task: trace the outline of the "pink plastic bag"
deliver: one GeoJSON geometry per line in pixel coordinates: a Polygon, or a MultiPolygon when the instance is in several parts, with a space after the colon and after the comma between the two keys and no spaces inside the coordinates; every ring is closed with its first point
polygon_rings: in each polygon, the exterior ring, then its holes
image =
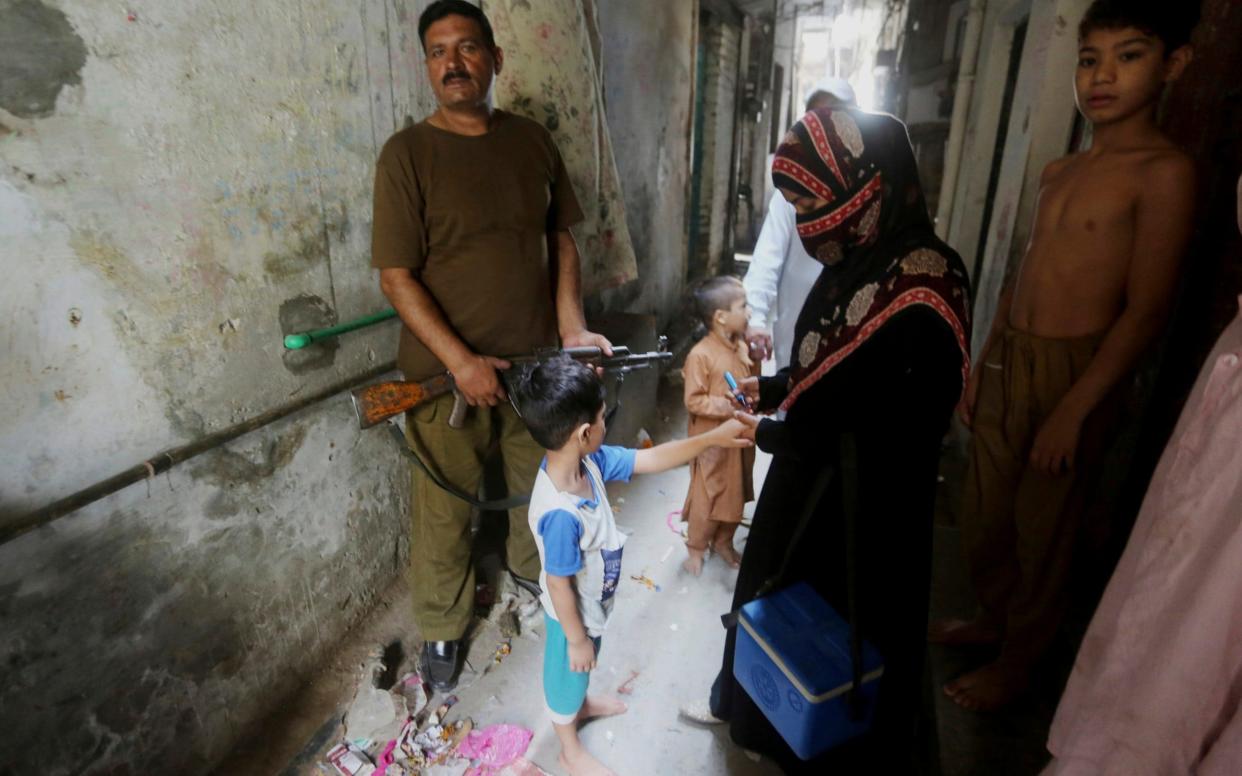
{"type": "Polygon", "coordinates": [[[392,739],[386,746],[379,758],[376,764],[376,776],[385,776],[388,766],[395,762],[395,758],[394,751],[398,743],[398,739],[392,739]]]}
{"type": "Polygon", "coordinates": [[[457,755],[478,762],[478,766],[467,771],[465,776],[493,776],[497,770],[507,765],[524,754],[534,736],[532,731],[515,725],[499,724],[470,732],[457,747],[457,755]]]}

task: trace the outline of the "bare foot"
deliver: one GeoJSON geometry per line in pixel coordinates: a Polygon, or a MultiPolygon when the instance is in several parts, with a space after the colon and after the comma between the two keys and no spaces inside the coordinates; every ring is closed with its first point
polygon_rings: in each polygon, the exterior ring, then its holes
{"type": "Polygon", "coordinates": [[[730,568],[736,569],[740,567],[741,557],[734,548],[731,542],[726,543],[719,543],[714,545],[713,549],[730,568]]]}
{"type": "Polygon", "coordinates": [[[616,776],[616,774],[597,760],[582,746],[572,751],[563,750],[558,759],[560,766],[572,776],[616,776]]]}
{"type": "Polygon", "coordinates": [[[688,557],[682,564],[683,569],[692,575],[696,577],[700,576],[703,567],[705,554],[705,550],[696,550],[690,549],[688,557]]]}
{"type": "Polygon", "coordinates": [[[588,696],[581,707],[578,716],[578,721],[623,714],[628,710],[628,705],[616,697],[606,696],[588,696]]]}
{"type": "Polygon", "coordinates": [[[994,645],[1000,643],[1002,636],[998,630],[977,620],[966,620],[947,618],[932,622],[928,628],[928,642],[932,644],[940,644],[954,646],[994,645]]]}
{"type": "Polygon", "coordinates": [[[963,708],[973,711],[995,711],[1013,702],[1027,687],[1027,677],[1025,673],[1003,667],[994,662],[958,678],[944,687],[944,692],[956,703],[963,708]]]}

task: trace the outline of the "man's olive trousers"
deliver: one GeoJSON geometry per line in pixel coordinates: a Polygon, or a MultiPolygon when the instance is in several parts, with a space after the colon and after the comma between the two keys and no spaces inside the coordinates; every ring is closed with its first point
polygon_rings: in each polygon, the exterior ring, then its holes
{"type": "MultiPolygon", "coordinates": [[[[472,506],[439,488],[412,463],[410,559],[409,579],[412,588],[415,619],[423,637],[430,642],[461,639],[471,622],[475,596],[475,575],[472,560],[471,523],[472,506]]],[[[448,424],[454,397],[449,393],[407,413],[406,439],[425,464],[445,481],[468,494],[477,494],[486,457],[497,444],[509,494],[529,494],[545,451],[532,439],[520,418],[507,402],[496,407],[473,407],[468,410],[463,429],[452,429],[448,424]]],[[[514,573],[529,579],[539,579],[540,565],[537,548],[528,524],[526,506],[509,510],[509,531],[506,548],[507,565],[514,573]]]]}

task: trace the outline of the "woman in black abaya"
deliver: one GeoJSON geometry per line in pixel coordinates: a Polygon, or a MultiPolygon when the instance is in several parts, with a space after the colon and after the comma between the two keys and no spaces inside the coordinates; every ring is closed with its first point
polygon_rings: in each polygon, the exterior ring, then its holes
{"type": "MultiPolygon", "coordinates": [[[[711,691],[712,714],[729,722],[734,742],[774,758],[790,773],[908,773],[916,771],[916,729],[920,711],[930,577],[932,523],[940,446],[968,370],[969,284],[960,258],[933,234],[905,127],[894,118],[846,107],[809,112],[784,139],[773,166],[774,183],[797,208],[798,232],[809,254],[826,265],[798,318],[793,363],[773,377],[748,385],[761,410],[786,409],[785,421],[763,419],[756,428],[756,443],[774,456],[758,502],[733,601],[735,610],[753,599],[759,587],[780,568],[817,476],[825,467],[838,468],[841,434],[854,435],[857,466],[857,613],[862,634],[885,658],[876,722],[871,732],[810,762],[799,761],[733,677],[735,630],[728,633],[721,672],[711,691]]],[[[807,581],[842,615],[847,613],[845,539],[839,478],[834,478],[795,549],[784,585],[807,581]]]]}

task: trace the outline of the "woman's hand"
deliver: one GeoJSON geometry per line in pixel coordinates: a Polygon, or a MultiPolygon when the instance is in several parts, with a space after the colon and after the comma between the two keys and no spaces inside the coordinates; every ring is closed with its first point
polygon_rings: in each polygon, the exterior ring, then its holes
{"type": "Polygon", "coordinates": [[[737,424],[743,428],[739,433],[740,437],[747,440],[752,444],[755,442],[756,431],[760,421],[757,417],[749,413],[741,411],[737,411],[734,415],[734,420],[727,422],[730,424],[737,424]]]}
{"type": "MultiPolygon", "coordinates": [[[[754,446],[754,429],[744,421],[731,418],[707,433],[713,445],[728,448],[742,448],[754,446]]],[[[735,415],[748,418],[754,418],[746,413],[738,411],[735,415]]]]}
{"type": "Polygon", "coordinates": [[[738,381],[739,390],[743,393],[749,403],[752,410],[757,407],[760,398],[759,385],[759,377],[751,376],[738,381]]]}

